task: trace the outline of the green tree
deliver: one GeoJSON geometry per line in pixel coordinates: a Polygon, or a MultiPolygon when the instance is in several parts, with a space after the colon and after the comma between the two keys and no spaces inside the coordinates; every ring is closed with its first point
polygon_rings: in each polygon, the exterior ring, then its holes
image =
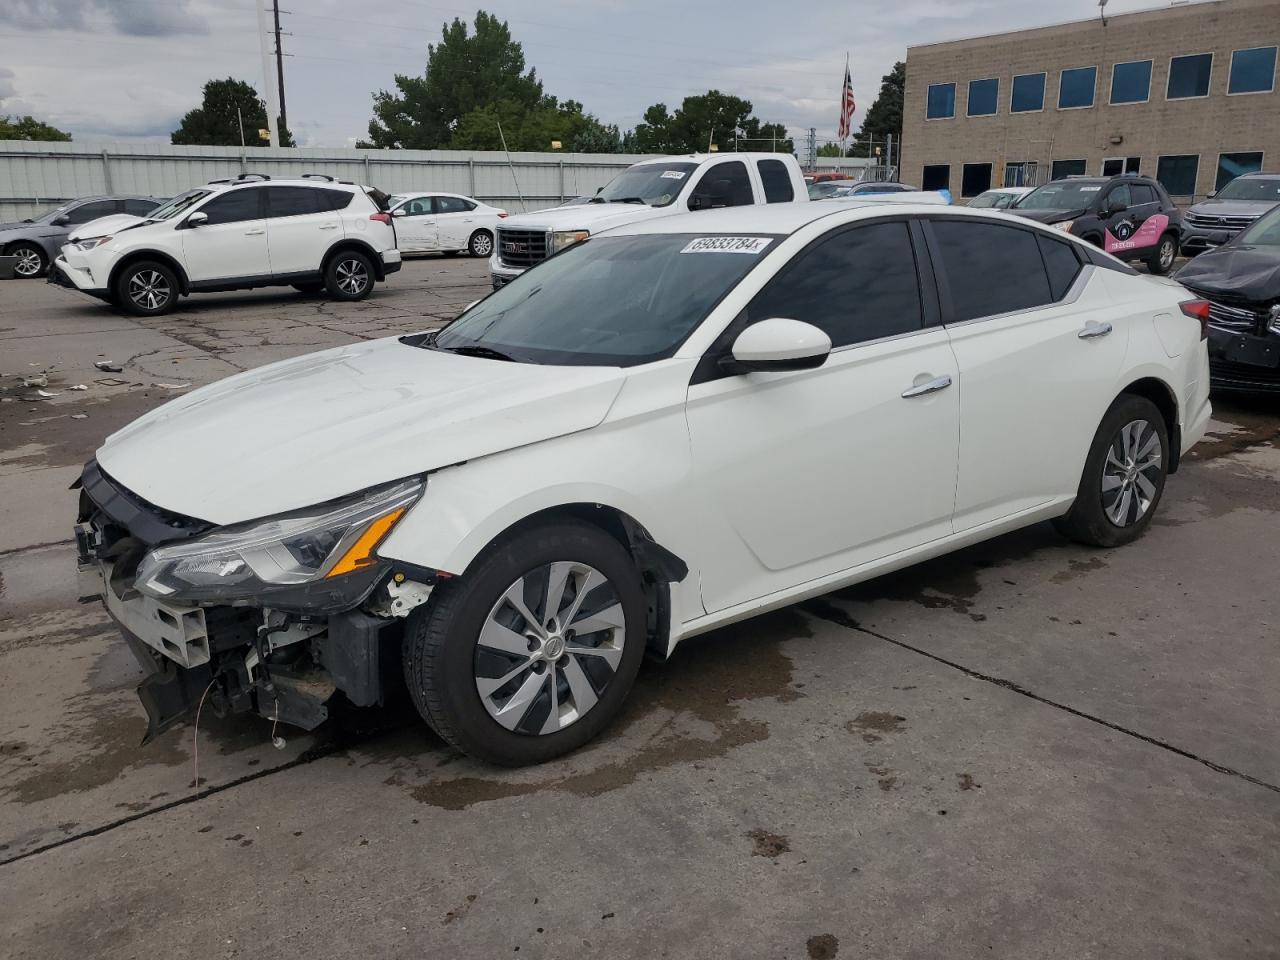
{"type": "MultiPolygon", "coordinates": [[[[222,80],[210,80],[204,85],[201,106],[188,112],[171,136],[172,144],[241,146],[241,119],[243,123],[244,144],[253,146],[264,145],[257,131],[268,128],[266,106],[250,83],[230,78],[222,80]]],[[[279,132],[280,146],[295,146],[294,141],[288,130],[281,125],[279,132]]]]}
{"type": "Polygon", "coordinates": [[[871,139],[883,142],[888,134],[893,134],[895,138],[901,137],[905,84],[905,63],[899,60],[894,66],[890,73],[883,76],[881,86],[876,99],[866,113],[855,144],[850,151],[850,155],[865,157],[869,155],[871,139]]]}
{"type": "MultiPolygon", "coordinates": [[[[444,25],[440,44],[428,46],[425,75],[418,77],[395,75],[397,94],[384,90],[374,95],[374,118],[369,125],[370,141],[360,145],[387,148],[437,149],[450,146],[464,118],[478,110],[493,108],[499,115],[508,108],[496,105],[511,104],[519,111],[533,111],[543,103],[542,86],[533,69],[527,71],[522,46],[512,39],[508,25],[482,10],[476,16],[473,33],[460,18],[444,25]]],[[[491,117],[469,119],[464,139],[471,142],[491,117]]]]}
{"type": "Polygon", "coordinates": [[[817,151],[817,157],[833,158],[842,156],[841,150],[838,144],[833,142],[829,142],[820,146],[817,151]]]}
{"type": "Polygon", "coordinates": [[[503,100],[487,104],[470,112],[460,119],[448,144],[451,149],[485,150],[501,150],[503,145],[498,127],[500,121],[507,147],[514,151],[549,151],[553,141],[560,141],[563,150],[575,152],[619,152],[623,141],[617,127],[604,125],[597,118],[584,112],[583,105],[575,101],[558,102],[555,97],[545,97],[531,111],[515,101],[503,100]]]}
{"type": "Polygon", "coordinates": [[[629,149],[651,153],[669,153],[706,152],[709,144],[716,144],[721,152],[734,149],[736,129],[738,146],[743,150],[793,152],[794,147],[782,124],[765,124],[753,115],[752,102],[714,90],[703,94],[686,97],[679,108],[672,114],[664,103],[658,103],[648,108],[627,141],[629,149]]]}
{"type": "Polygon", "coordinates": [[[0,140],[57,141],[72,141],[71,135],[52,126],[36,120],[30,115],[9,117],[11,116],[0,116],[0,140]]]}

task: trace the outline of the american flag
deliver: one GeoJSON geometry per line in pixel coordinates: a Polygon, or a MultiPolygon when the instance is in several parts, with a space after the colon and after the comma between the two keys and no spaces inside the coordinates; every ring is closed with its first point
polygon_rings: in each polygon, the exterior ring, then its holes
{"type": "Polygon", "coordinates": [[[838,128],[838,139],[843,141],[850,135],[852,117],[856,109],[855,95],[852,86],[849,66],[847,60],[841,102],[841,109],[838,128]]]}

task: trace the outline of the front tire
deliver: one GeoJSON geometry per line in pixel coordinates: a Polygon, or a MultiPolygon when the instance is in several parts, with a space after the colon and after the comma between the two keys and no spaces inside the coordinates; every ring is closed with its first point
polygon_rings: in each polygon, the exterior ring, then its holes
{"type": "Polygon", "coordinates": [[[540,524],[497,544],[475,561],[465,576],[436,585],[428,605],[414,614],[407,627],[403,651],[406,681],[420,714],[443,739],[467,754],[489,763],[511,766],[539,763],[573,750],[593,739],[614,718],[634,682],[646,643],[647,607],[637,567],[621,544],[600,529],[579,521],[540,524]]]}
{"type": "Polygon", "coordinates": [[[176,276],[167,265],[154,261],[139,261],[128,266],[121,271],[114,286],[115,301],[120,308],[135,316],[158,316],[169,312],[177,301],[179,288],[176,276]]]}
{"type": "Polygon", "coordinates": [[[1094,546],[1112,548],[1132,542],[1144,533],[1151,522],[1164,491],[1170,454],[1168,428],[1160,411],[1148,398],[1124,393],[1108,410],[1099,427],[1089,453],[1074,504],[1068,513],[1054,522],[1060,533],[1075,541],[1094,546]]]}
{"type": "Polygon", "coordinates": [[[476,231],[471,235],[468,246],[471,256],[486,259],[492,255],[494,239],[492,233],[482,229],[476,231]]]}
{"type": "Polygon", "coordinates": [[[374,287],[374,271],[372,262],[369,257],[358,251],[348,250],[340,252],[331,258],[326,271],[325,288],[332,299],[343,301],[357,301],[367,298],[374,287]]]}
{"type": "Polygon", "coordinates": [[[1169,273],[1177,257],[1178,251],[1178,240],[1173,234],[1164,234],[1161,239],[1160,243],[1147,262],[1149,272],[1154,275],[1163,276],[1169,273]]]}
{"type": "Polygon", "coordinates": [[[31,243],[18,243],[8,250],[7,255],[17,258],[14,265],[14,277],[20,279],[33,279],[42,276],[48,268],[48,259],[44,251],[39,245],[31,243]]]}

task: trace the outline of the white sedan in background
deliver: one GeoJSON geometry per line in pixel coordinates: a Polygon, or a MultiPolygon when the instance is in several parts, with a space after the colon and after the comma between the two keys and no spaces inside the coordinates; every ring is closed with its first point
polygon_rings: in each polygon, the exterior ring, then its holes
{"type": "Polygon", "coordinates": [[[451,254],[468,251],[472,256],[487,258],[492,254],[497,222],[508,215],[506,211],[458,194],[432,192],[394,195],[391,199],[391,212],[395,220],[399,248],[403,253],[440,252],[451,254]]]}

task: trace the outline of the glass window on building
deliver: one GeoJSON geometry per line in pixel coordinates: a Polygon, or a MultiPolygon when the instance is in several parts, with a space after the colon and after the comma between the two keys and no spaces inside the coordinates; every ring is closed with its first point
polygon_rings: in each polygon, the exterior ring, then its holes
{"type": "Polygon", "coordinates": [[[1277,46],[1237,50],[1233,52],[1228,87],[1228,94],[1236,94],[1269,92],[1273,90],[1277,56],[1277,46]]]}
{"type": "Polygon", "coordinates": [[[1006,161],[1003,186],[1011,187],[1034,186],[1039,165],[1034,161],[1012,161],[1006,161]]]}
{"type": "Polygon", "coordinates": [[[1110,158],[1104,159],[1101,171],[1101,176],[1115,176],[1127,173],[1140,174],[1141,157],[1129,157],[1127,158],[1110,158]]]}
{"type": "Polygon", "coordinates": [[[1051,171],[1051,180],[1057,180],[1069,176],[1077,176],[1086,174],[1086,160],[1082,159],[1053,160],[1051,171]]]}
{"type": "Polygon", "coordinates": [[[1212,69],[1213,54],[1205,54],[1178,56],[1171,58],[1166,95],[1168,100],[1203,97],[1208,96],[1212,69]]]}
{"type": "Polygon", "coordinates": [[[1195,155],[1172,155],[1158,157],[1156,178],[1172,196],[1194,196],[1198,172],[1199,157],[1195,155]]]}
{"type": "Polygon", "coordinates": [[[946,164],[933,164],[923,166],[921,190],[930,191],[949,189],[950,185],[950,166],[946,164]]]}
{"type": "Polygon", "coordinates": [[[982,116],[993,115],[997,113],[999,79],[983,79],[969,82],[968,91],[967,116],[982,116]]]}
{"type": "Polygon", "coordinates": [[[965,198],[974,197],[990,189],[992,180],[992,163],[967,163],[963,165],[962,176],[961,196],[965,198]]]}
{"type": "Polygon", "coordinates": [[[1041,73],[1015,76],[1012,81],[1011,112],[1034,112],[1043,110],[1046,74],[1041,73]]]}
{"type": "Polygon", "coordinates": [[[1061,74],[1058,101],[1058,109],[1072,109],[1094,106],[1097,70],[1096,66],[1064,70],[1061,74]]]}
{"type": "Polygon", "coordinates": [[[1229,182],[1242,174],[1260,172],[1262,168],[1263,152],[1239,152],[1237,153],[1224,153],[1219,155],[1215,187],[1215,191],[1220,191],[1229,182]]]}
{"type": "Polygon", "coordinates": [[[955,83],[940,83],[929,85],[927,93],[927,119],[942,119],[955,117],[955,83]]]}
{"type": "Polygon", "coordinates": [[[1152,60],[1124,62],[1113,65],[1110,104],[1142,103],[1149,100],[1152,65],[1152,60]]]}

